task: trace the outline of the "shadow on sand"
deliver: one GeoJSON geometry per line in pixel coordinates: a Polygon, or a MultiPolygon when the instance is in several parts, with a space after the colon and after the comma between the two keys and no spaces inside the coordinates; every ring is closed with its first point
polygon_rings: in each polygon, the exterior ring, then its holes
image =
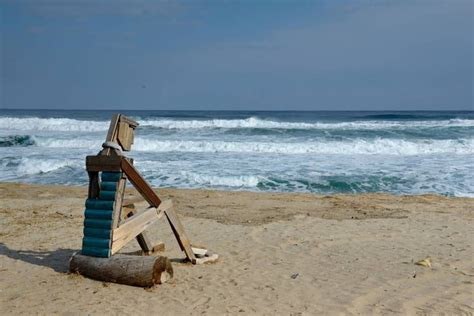
{"type": "Polygon", "coordinates": [[[0,243],[0,255],[3,255],[13,259],[20,260],[35,265],[47,267],[52,269],[57,272],[64,273],[69,272],[69,260],[75,251],[79,250],[67,249],[59,249],[52,251],[44,251],[22,250],[17,250],[8,248],[4,243],[0,243]]]}

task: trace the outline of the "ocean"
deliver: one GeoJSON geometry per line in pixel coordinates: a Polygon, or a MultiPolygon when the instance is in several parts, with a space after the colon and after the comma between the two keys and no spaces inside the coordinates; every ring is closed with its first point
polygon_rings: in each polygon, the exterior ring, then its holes
{"type": "MultiPolygon", "coordinates": [[[[139,122],[133,147],[127,155],[134,158],[136,166],[150,183],[156,187],[197,188],[275,192],[353,193],[368,192],[383,192],[397,194],[418,194],[435,193],[450,196],[474,196],[474,112],[263,112],[241,111],[120,111],[139,122]]],[[[86,185],[88,180],[85,170],[85,156],[95,154],[101,149],[113,111],[0,110],[0,181],[49,184],[86,185]]]]}

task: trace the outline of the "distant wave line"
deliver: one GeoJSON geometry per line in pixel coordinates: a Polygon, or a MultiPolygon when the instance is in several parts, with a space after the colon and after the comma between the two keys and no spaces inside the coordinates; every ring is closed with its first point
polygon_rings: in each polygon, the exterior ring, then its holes
{"type": "MultiPolygon", "coordinates": [[[[358,139],[347,141],[312,141],[296,143],[284,142],[246,142],[224,141],[195,141],[159,140],[136,138],[133,150],[148,152],[181,152],[224,153],[249,153],[306,154],[310,153],[321,154],[336,154],[340,155],[365,154],[397,155],[401,156],[445,153],[458,154],[474,154],[474,139],[409,141],[398,139],[387,139],[379,138],[370,140],[358,139]]],[[[102,141],[89,139],[48,139],[35,139],[38,146],[43,147],[81,148],[98,149],[102,141]]]]}
{"type": "MultiPolygon", "coordinates": [[[[254,117],[244,119],[236,119],[228,120],[222,119],[200,120],[182,120],[166,119],[150,120],[148,119],[140,120],[140,126],[148,128],[169,129],[173,129],[177,130],[184,129],[270,129],[305,130],[318,129],[323,130],[328,129],[373,130],[394,129],[444,127],[474,127],[474,120],[468,119],[460,119],[417,121],[395,121],[381,120],[359,121],[337,122],[294,122],[267,120],[254,117]]],[[[109,121],[91,121],[63,118],[30,118],[0,117],[0,129],[6,130],[35,131],[94,132],[107,130],[109,126],[109,121]]]]}

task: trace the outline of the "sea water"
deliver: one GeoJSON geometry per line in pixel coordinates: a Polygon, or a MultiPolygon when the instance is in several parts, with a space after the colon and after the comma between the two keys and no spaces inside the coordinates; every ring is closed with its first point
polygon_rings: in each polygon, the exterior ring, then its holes
{"type": "MultiPolygon", "coordinates": [[[[212,111],[121,111],[140,123],[131,152],[125,154],[135,159],[135,165],[150,183],[159,187],[194,188],[283,192],[346,193],[371,192],[385,192],[399,194],[413,194],[434,193],[453,196],[474,196],[474,112],[284,112],[212,111]]],[[[104,142],[112,111],[0,110],[0,181],[52,184],[85,185],[88,181],[85,169],[85,156],[97,154],[104,142]]]]}

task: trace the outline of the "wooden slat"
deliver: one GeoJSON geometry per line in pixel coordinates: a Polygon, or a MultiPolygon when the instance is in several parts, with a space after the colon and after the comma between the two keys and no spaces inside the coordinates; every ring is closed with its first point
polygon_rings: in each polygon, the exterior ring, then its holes
{"type": "MultiPolygon", "coordinates": [[[[147,232],[143,231],[135,237],[140,247],[143,251],[145,254],[149,254],[154,251],[153,250],[153,244],[152,244],[147,232]]],[[[134,208],[128,215],[128,217],[131,217],[137,213],[137,212],[134,208]]]]}
{"type": "Polygon", "coordinates": [[[119,114],[114,114],[112,117],[109,127],[108,133],[106,137],[106,141],[115,141],[116,138],[117,128],[120,118],[121,115],[119,114]]]}
{"type": "Polygon", "coordinates": [[[119,143],[124,151],[130,151],[133,140],[132,138],[133,130],[130,126],[130,125],[126,123],[121,121],[119,124],[119,127],[117,139],[119,143]]]}
{"type": "Polygon", "coordinates": [[[121,163],[122,157],[118,156],[86,156],[86,167],[87,171],[93,172],[104,171],[121,171],[121,163]]]}
{"type": "Polygon", "coordinates": [[[127,123],[129,125],[134,129],[138,126],[139,126],[139,123],[132,119],[126,116],[122,115],[120,117],[120,121],[123,122],[127,123]]]}
{"type": "Polygon", "coordinates": [[[89,182],[88,197],[89,199],[93,199],[98,198],[99,194],[100,194],[99,177],[98,172],[93,172],[89,171],[88,173],[89,177],[89,182]]]}
{"type": "MultiPolygon", "coordinates": [[[[117,137],[117,133],[118,125],[121,115],[119,114],[114,114],[112,117],[109,127],[109,129],[106,137],[106,141],[110,141],[115,142],[117,137]]],[[[100,155],[109,156],[113,151],[114,153],[114,149],[108,148],[104,148],[100,153],[100,155]]]]}
{"type": "Polygon", "coordinates": [[[160,205],[161,201],[154,191],[152,189],[148,182],[144,179],[130,162],[126,159],[122,159],[122,163],[121,164],[123,172],[127,175],[128,179],[151,206],[156,207],[160,205]]]}
{"type": "Polygon", "coordinates": [[[112,229],[118,227],[119,222],[121,218],[122,206],[123,197],[125,189],[126,184],[126,180],[125,178],[121,178],[118,182],[117,187],[115,198],[114,209],[113,220],[112,229]]]}
{"type": "Polygon", "coordinates": [[[174,234],[181,248],[185,253],[188,259],[194,264],[196,263],[196,258],[193,252],[188,238],[180,221],[177,216],[172,207],[165,210],[165,214],[172,228],[174,234]]]}
{"type": "Polygon", "coordinates": [[[118,251],[127,243],[134,238],[149,226],[159,219],[157,215],[157,208],[151,207],[145,211],[135,215],[130,218],[113,231],[112,238],[113,239],[112,246],[112,255],[118,251]]]}

